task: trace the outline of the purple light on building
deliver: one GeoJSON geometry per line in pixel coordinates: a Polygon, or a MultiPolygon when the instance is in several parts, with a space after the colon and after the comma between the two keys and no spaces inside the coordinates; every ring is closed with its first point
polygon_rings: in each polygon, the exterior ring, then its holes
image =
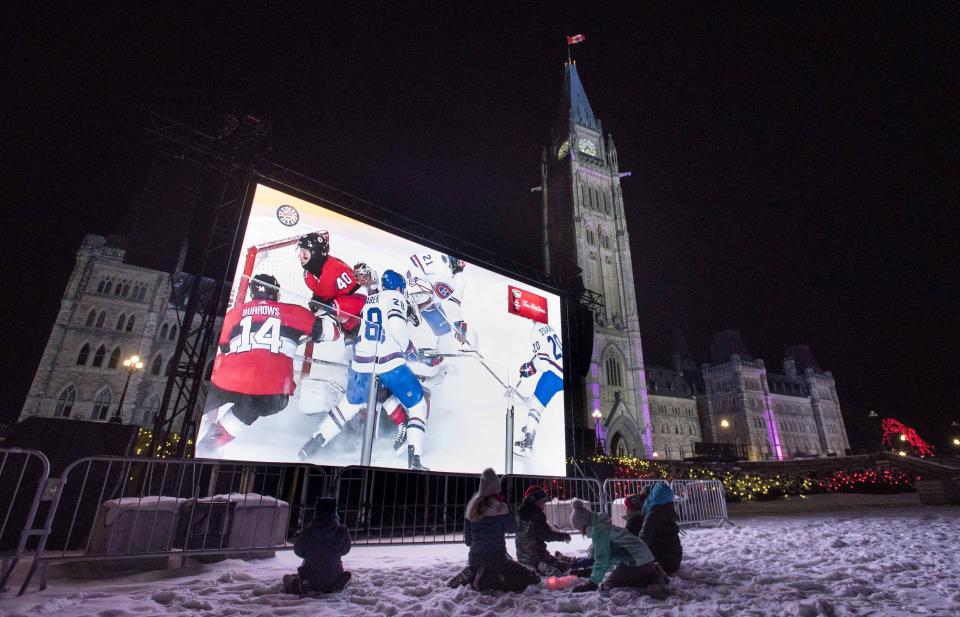
{"type": "MultiPolygon", "coordinates": [[[[765,394],[764,398],[765,402],[765,415],[768,426],[768,438],[774,450],[777,460],[783,460],[784,458],[774,415],[769,394],[765,394]]],[[[762,379],[766,380],[766,374],[764,371],[762,379]]]]}

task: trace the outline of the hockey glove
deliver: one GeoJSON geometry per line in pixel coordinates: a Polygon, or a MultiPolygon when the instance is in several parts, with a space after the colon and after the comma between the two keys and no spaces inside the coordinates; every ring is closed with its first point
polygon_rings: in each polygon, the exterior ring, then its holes
{"type": "Polygon", "coordinates": [[[407,305],[407,322],[413,326],[418,327],[421,322],[419,314],[417,309],[415,305],[411,303],[407,305]]]}
{"type": "Polygon", "coordinates": [[[521,377],[526,378],[533,376],[537,372],[535,366],[532,361],[524,363],[520,368],[519,371],[521,377]]]}
{"type": "Polygon", "coordinates": [[[418,352],[412,341],[410,341],[404,354],[407,361],[419,361],[418,352]]]}
{"type": "Polygon", "coordinates": [[[467,344],[467,338],[466,336],[468,327],[466,322],[462,320],[453,322],[454,332],[456,340],[461,344],[467,344]]]}
{"type": "Polygon", "coordinates": [[[573,588],[572,591],[575,593],[589,592],[598,590],[597,584],[592,581],[587,581],[589,582],[582,583],[573,588]]]}

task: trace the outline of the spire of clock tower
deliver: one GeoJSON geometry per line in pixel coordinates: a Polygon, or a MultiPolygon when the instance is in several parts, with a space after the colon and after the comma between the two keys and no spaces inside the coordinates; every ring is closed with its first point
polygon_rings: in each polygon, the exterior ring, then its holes
{"type": "Polygon", "coordinates": [[[569,112],[569,119],[575,124],[598,131],[600,127],[585,92],[577,71],[576,64],[567,62],[565,66],[564,91],[569,112]]]}

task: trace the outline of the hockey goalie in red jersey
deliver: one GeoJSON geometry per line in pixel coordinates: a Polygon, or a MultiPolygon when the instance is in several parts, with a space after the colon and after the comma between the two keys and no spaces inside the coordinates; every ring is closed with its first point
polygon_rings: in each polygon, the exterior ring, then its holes
{"type": "Polygon", "coordinates": [[[312,232],[301,237],[298,242],[298,256],[304,272],[304,282],[313,294],[311,307],[317,310],[326,310],[333,314],[342,327],[344,332],[351,335],[356,334],[360,323],[359,317],[367,296],[357,293],[361,287],[352,268],[338,258],[329,255],[329,232],[312,232]]]}
{"type": "Polygon", "coordinates": [[[206,399],[196,452],[197,457],[219,457],[221,448],[261,417],[270,416],[284,409],[296,387],[293,375],[293,359],[302,338],[309,336],[319,343],[323,338],[323,321],[304,307],[279,301],[278,279],[266,274],[258,274],[251,278],[249,287],[251,300],[237,305],[225,314],[212,374],[212,383],[206,399]]]}

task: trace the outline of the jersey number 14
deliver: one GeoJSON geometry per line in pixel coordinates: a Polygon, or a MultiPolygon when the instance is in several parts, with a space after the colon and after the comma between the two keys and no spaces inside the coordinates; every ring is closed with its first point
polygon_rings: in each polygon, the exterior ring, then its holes
{"type": "Polygon", "coordinates": [[[281,334],[281,323],[279,318],[271,317],[265,320],[253,332],[253,316],[247,316],[240,321],[241,331],[239,336],[240,340],[236,352],[241,353],[253,350],[268,350],[272,353],[279,353],[282,345],[281,334]]]}

